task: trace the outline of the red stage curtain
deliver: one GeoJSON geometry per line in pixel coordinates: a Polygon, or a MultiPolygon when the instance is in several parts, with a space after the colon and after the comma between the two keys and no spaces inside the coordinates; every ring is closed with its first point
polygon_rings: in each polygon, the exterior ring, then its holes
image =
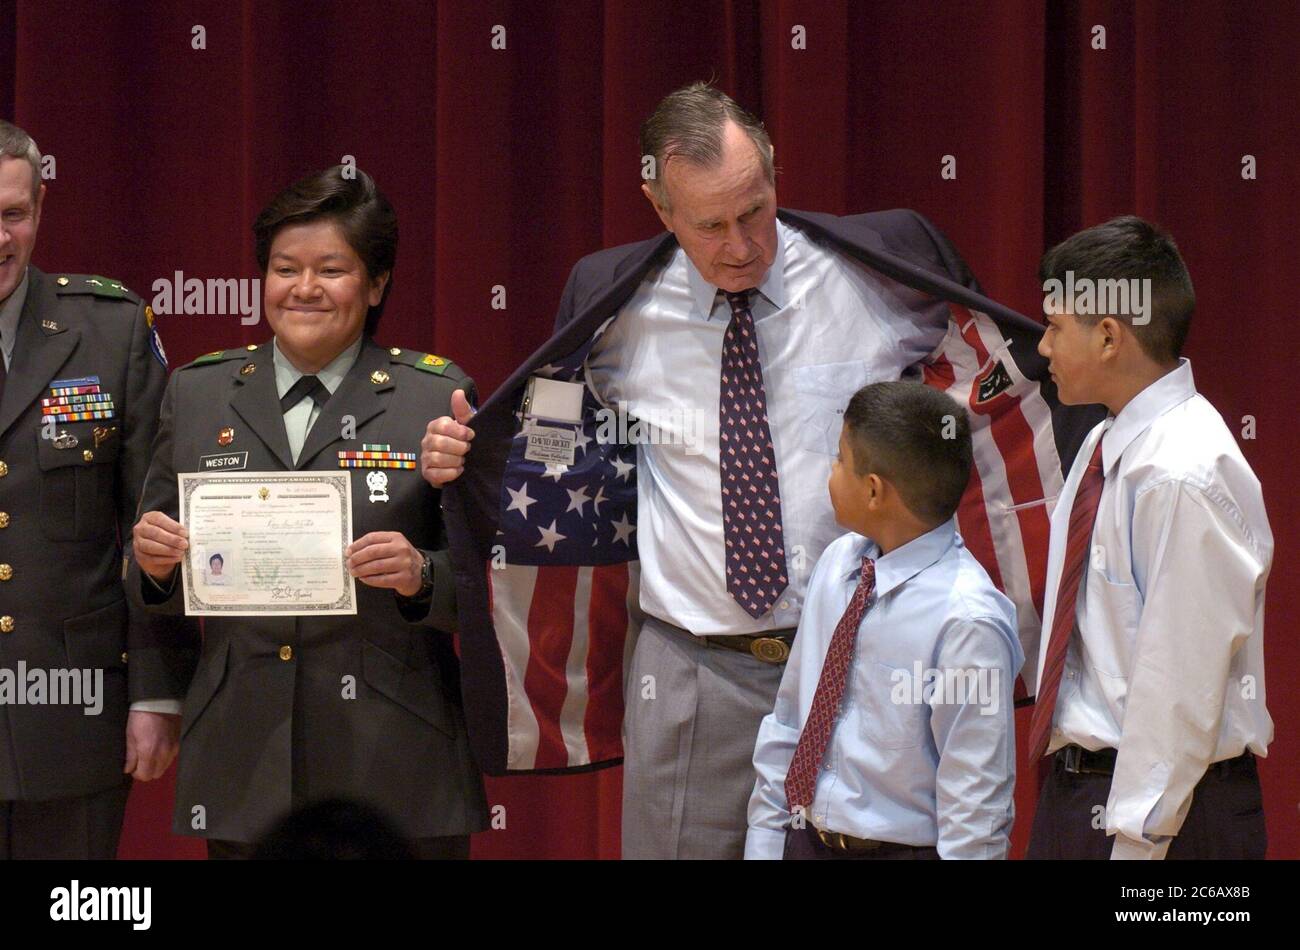
{"type": "MultiPolygon", "coordinates": [[[[147,296],[156,278],[255,276],[249,225],[263,202],[296,176],[353,154],[398,207],[403,239],[382,341],[452,356],[489,392],[548,335],[567,270],[582,253],[655,234],[659,224],[639,192],[637,126],[661,95],[689,81],[711,77],[766,119],[775,142],[782,205],[843,213],[909,205],[946,229],[990,294],[1031,315],[1041,303],[1035,263],[1047,244],[1118,213],[1137,212],[1171,228],[1190,265],[1200,304],[1189,347],[1199,385],[1237,431],[1251,415],[1258,437],[1241,445],[1262,480],[1278,547],[1268,603],[1267,667],[1274,687],[1285,686],[1300,657],[1294,631],[1300,607],[1292,556],[1300,537],[1298,504],[1285,481],[1295,442],[1283,360],[1300,342],[1288,281],[1300,271],[1286,221],[1296,218],[1300,10],[1295,5],[1188,2],[890,2],[707,0],[654,4],[635,2],[272,2],[0,0],[0,112],[27,129],[56,161],[35,261],[45,269],[110,274],[147,296]],[[507,310],[490,308],[494,286],[506,287],[507,310]],[[1255,156],[1257,179],[1242,180],[1245,155],[1255,156]],[[941,162],[955,157],[956,180],[941,179],[941,162]],[[206,49],[191,48],[195,26],[205,29],[206,49]],[[505,50],[492,48],[495,26],[505,27],[505,50]]],[[[490,802],[505,805],[506,828],[477,836],[475,855],[485,857],[616,857],[621,775],[613,770],[565,778],[517,777],[489,782],[490,802]]],[[[1262,770],[1274,857],[1300,857],[1294,804],[1300,797],[1299,699],[1276,687],[1269,704],[1279,735],[1262,770]]],[[[124,857],[199,855],[196,841],[169,836],[170,779],[135,789],[122,846],[124,857]]],[[[237,316],[160,318],[173,366],[209,350],[267,338],[266,326],[242,327],[237,316]]],[[[1021,853],[1033,812],[1034,773],[1022,763],[1015,842],[1021,853]]]]}

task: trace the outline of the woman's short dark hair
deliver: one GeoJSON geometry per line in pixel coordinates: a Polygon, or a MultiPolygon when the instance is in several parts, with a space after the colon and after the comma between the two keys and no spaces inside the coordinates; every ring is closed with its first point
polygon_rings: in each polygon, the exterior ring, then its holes
{"type": "Polygon", "coordinates": [[[393,283],[392,277],[398,240],[398,229],[395,211],[367,173],[353,166],[338,165],[303,177],[276,195],[261,211],[253,225],[256,260],[264,276],[267,272],[271,246],[277,233],[284,227],[326,219],[337,222],[349,245],[362,261],[370,279],[388,272],[389,277],[379,304],[369,308],[365,323],[365,334],[374,334],[393,283]]]}

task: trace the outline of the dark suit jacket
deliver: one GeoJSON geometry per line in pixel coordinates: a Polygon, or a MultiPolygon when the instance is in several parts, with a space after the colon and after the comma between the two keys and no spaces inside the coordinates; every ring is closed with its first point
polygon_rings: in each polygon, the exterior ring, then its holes
{"type": "MultiPolygon", "coordinates": [[[[379,530],[401,531],[412,544],[435,557],[435,591],[427,614],[403,614],[394,592],[357,583],[357,616],[205,617],[203,653],[185,701],[174,823],[176,833],[251,842],[293,806],[333,795],[365,800],[388,812],[412,838],[462,834],[483,829],[487,813],[480,773],[469,753],[451,633],[455,628],[455,594],[445,547],[439,494],[422,479],[418,470],[351,468],[354,538],[379,530]],[[387,472],[389,502],[371,502],[365,477],[374,470],[387,472]]],[[[292,462],[276,390],[270,343],[212,354],[174,372],[164,397],[160,429],[140,508],[178,516],[176,473],[199,471],[201,456],[247,451],[246,471],[339,470],[338,450],[359,450],[362,443],[389,443],[395,452],[416,452],[429,419],[450,413],[450,393],[461,387],[473,398],[472,382],[451,363],[422,364],[422,352],[383,349],[367,339],[356,362],[314,423],[296,465],[292,462]],[[341,439],[345,415],[355,419],[355,439],[341,439]],[[217,435],[229,426],[234,440],[222,446],[217,435]]],[[[180,581],[162,599],[133,560],[127,582],[132,594],[158,611],[183,611],[180,581]]]]}
{"type": "MultiPolygon", "coordinates": [[[[530,697],[513,694],[505,677],[502,652],[490,611],[487,571],[482,567],[500,541],[503,483],[512,451],[517,451],[518,412],[527,380],[543,366],[562,362],[590,342],[597,329],[626,303],[652,269],[665,263],[678,247],[675,236],[666,232],[648,240],[598,251],[579,260],[571,271],[560,302],[553,336],[520,366],[480,409],[471,424],[477,434],[463,475],[444,490],[445,515],[456,567],[462,634],[463,688],[470,714],[470,730],[477,759],[490,775],[523,769],[511,761],[510,704],[527,704],[530,697]]],[[[844,216],[780,209],[779,219],[887,278],[990,316],[1008,340],[1010,352],[1021,373],[1039,382],[1041,393],[1052,408],[1053,434],[1061,461],[1067,470],[1083,437],[1105,412],[1097,407],[1060,407],[1043,358],[1035,351],[1043,326],[983,295],[970,270],[945,236],[921,215],[908,209],[844,216]]],[[[592,753],[592,766],[618,763],[617,707],[588,707],[587,717],[613,738],[592,753]]],[[[548,679],[543,689],[559,688],[548,679]]],[[[608,520],[616,518],[607,505],[608,520]]]]}
{"type": "Polygon", "coordinates": [[[0,635],[0,667],[13,671],[21,660],[29,670],[103,669],[103,710],[86,716],[82,705],[0,705],[0,800],[36,800],[85,795],[122,783],[125,754],[125,723],[129,700],[180,698],[193,663],[194,652],[172,646],[178,623],[130,609],[122,587],[124,543],[129,544],[137,500],[147,467],[167,370],[151,350],[151,329],[142,300],[112,280],[84,275],[46,275],[33,266],[0,407],[0,579],[0,635]],[[68,434],[58,444],[43,436],[41,399],[49,397],[52,381],[95,376],[114,402],[113,418],[57,423],[55,434],[68,434]]]}

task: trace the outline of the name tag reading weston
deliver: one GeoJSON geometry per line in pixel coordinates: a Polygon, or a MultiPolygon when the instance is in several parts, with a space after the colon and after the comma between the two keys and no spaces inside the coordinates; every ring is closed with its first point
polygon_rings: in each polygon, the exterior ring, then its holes
{"type": "Polygon", "coordinates": [[[181,567],[186,615],[239,616],[356,614],[355,583],[345,566],[344,550],[352,539],[350,472],[230,473],[179,473],[180,521],[189,529],[190,549],[181,567]]]}

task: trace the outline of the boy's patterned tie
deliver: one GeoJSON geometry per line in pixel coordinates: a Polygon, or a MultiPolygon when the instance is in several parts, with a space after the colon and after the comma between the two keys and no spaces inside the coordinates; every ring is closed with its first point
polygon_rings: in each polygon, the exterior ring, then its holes
{"type": "Polygon", "coordinates": [[[813,800],[818,776],[846,687],[848,671],[858,629],[869,607],[875,587],[875,560],[864,556],[860,580],[848,605],[833,633],[807,720],[800,735],[785,781],[785,790],[789,811],[797,807],[809,808],[813,800]]]}
{"type": "Polygon", "coordinates": [[[1089,550],[1104,479],[1102,468],[1102,440],[1100,439],[1080,481],[1069,518],[1065,551],[1054,616],[1047,645],[1043,678],[1039,685],[1030,727],[1028,748],[1032,762],[1044,756],[1049,743],[1055,708],[1071,635],[1075,622],[1077,596],[1089,550]]]}
{"type": "Polygon", "coordinates": [[[756,619],[769,611],[788,583],[782,531],[781,503],[754,320],[749,307],[749,291],[725,294],[732,311],[722,349],[720,402],[720,460],[727,589],[743,609],[756,619]]]}

